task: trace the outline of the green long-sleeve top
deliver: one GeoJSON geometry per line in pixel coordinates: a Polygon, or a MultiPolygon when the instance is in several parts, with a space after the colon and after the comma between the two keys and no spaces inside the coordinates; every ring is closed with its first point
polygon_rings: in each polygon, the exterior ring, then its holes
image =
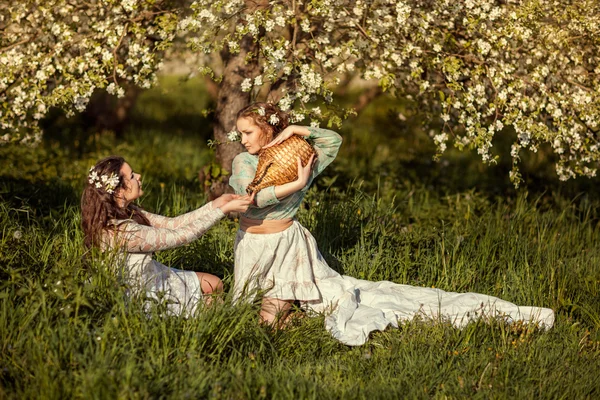
{"type": "MultiPolygon", "coordinates": [[[[307,140],[312,143],[317,154],[317,158],[310,177],[305,187],[301,190],[281,199],[277,199],[274,186],[265,188],[258,192],[255,198],[256,205],[250,207],[243,215],[248,218],[262,220],[273,220],[293,218],[297,212],[306,192],[316,177],[335,159],[342,142],[341,136],[335,132],[327,129],[308,127],[310,134],[307,140]]],[[[237,194],[246,194],[246,188],[254,178],[258,164],[258,156],[244,152],[234,158],[232,166],[232,174],[229,180],[229,184],[237,194]]]]}

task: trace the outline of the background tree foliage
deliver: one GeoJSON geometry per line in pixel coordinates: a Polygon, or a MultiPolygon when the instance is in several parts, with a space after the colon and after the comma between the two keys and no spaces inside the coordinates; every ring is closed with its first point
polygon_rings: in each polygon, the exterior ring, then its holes
{"type": "Polygon", "coordinates": [[[170,1],[104,0],[92,0],[85,2],[62,0],[27,0],[16,2],[0,2],[0,127],[5,135],[0,137],[0,142],[17,141],[28,143],[38,141],[40,136],[39,122],[48,112],[51,107],[58,107],[66,110],[68,115],[85,110],[94,91],[102,89],[121,98],[125,95],[124,85],[129,83],[148,89],[156,80],[155,74],[161,62],[163,50],[171,44],[175,34],[177,15],[171,10],[176,5],[170,1]]]}
{"type": "MultiPolygon", "coordinates": [[[[292,113],[294,122],[327,120],[335,125],[350,112],[335,104],[335,91],[356,77],[375,82],[384,90],[418,101],[433,123],[443,123],[442,131],[431,133],[441,155],[450,143],[460,148],[476,149],[484,162],[495,162],[490,152],[494,136],[511,126],[517,133],[511,152],[513,167],[511,178],[516,185],[520,180],[518,166],[521,150],[537,151],[543,145],[555,153],[557,174],[564,180],[580,175],[595,176],[600,156],[598,133],[600,128],[599,61],[600,4],[596,1],[496,1],[492,0],[440,1],[282,1],[198,0],[189,5],[157,1],[93,1],[80,5],[63,0],[49,1],[29,1],[1,7],[3,32],[0,47],[0,87],[3,140],[29,140],[37,122],[52,105],[75,111],[84,109],[93,90],[100,88],[119,94],[122,83],[128,81],[143,86],[151,85],[164,49],[180,38],[192,51],[205,55],[199,69],[219,82],[214,134],[216,142],[226,142],[238,109],[254,99],[274,101],[292,113]]],[[[218,146],[217,155],[225,178],[239,146],[218,146]]]]}

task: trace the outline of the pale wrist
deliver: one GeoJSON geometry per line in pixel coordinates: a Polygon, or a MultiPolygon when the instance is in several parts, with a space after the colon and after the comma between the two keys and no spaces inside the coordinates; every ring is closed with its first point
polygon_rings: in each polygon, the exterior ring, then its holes
{"type": "Polygon", "coordinates": [[[307,183],[302,181],[302,180],[299,179],[294,182],[294,189],[295,191],[299,191],[304,188],[304,187],[306,184],[307,183]]]}

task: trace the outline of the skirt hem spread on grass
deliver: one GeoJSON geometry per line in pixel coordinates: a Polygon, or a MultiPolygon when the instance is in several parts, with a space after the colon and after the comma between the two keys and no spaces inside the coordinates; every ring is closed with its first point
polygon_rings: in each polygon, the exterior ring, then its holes
{"type": "Polygon", "coordinates": [[[438,289],[398,284],[388,281],[372,282],[341,275],[329,267],[317,248],[316,241],[309,231],[295,220],[291,227],[282,232],[270,234],[255,234],[238,231],[235,243],[235,271],[234,300],[252,301],[258,292],[265,297],[286,300],[299,300],[306,310],[326,314],[325,327],[336,339],[348,345],[355,346],[364,344],[372,331],[385,329],[389,326],[398,327],[398,322],[411,320],[417,317],[434,320],[449,322],[456,327],[462,327],[474,320],[496,318],[502,319],[510,323],[519,321],[538,324],[541,328],[548,329],[554,325],[554,312],[549,308],[519,306],[495,297],[477,293],[462,293],[448,292],[438,289]]]}

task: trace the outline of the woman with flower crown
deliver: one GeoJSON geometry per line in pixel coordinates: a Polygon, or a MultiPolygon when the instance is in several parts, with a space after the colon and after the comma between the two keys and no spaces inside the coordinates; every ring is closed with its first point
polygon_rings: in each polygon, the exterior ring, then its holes
{"type": "Polygon", "coordinates": [[[221,280],[216,276],[206,273],[180,270],[168,267],[152,259],[152,252],[173,248],[192,242],[199,237],[228,213],[246,211],[252,199],[248,196],[224,195],[196,210],[174,218],[169,218],[144,211],[133,203],[137,199],[143,194],[141,175],[132,171],[131,166],[120,156],[111,156],[101,160],[90,169],[86,185],[81,198],[82,226],[84,234],[84,245],[89,249],[94,247],[103,251],[116,250],[124,256],[121,260],[126,281],[131,289],[129,294],[142,294],[150,298],[164,300],[170,313],[180,315],[191,315],[204,297],[220,293],[223,287],[221,280]]]}
{"type": "Polygon", "coordinates": [[[252,204],[240,219],[240,229],[237,233],[235,243],[234,299],[252,301],[258,293],[262,295],[261,320],[267,324],[285,325],[293,301],[298,301],[307,310],[326,314],[325,327],[335,338],[349,345],[361,345],[366,341],[370,332],[391,326],[398,327],[398,322],[420,316],[432,319],[443,319],[459,327],[476,318],[502,317],[509,322],[516,321],[534,322],[548,329],[553,325],[554,313],[550,309],[534,307],[522,307],[494,297],[476,293],[453,293],[431,288],[417,287],[384,281],[372,282],[341,275],[329,267],[318,250],[315,238],[294,217],[310,184],[335,158],[342,142],[338,134],[329,130],[288,124],[288,116],[277,107],[267,103],[254,103],[238,112],[236,127],[247,150],[234,158],[230,183],[237,194],[243,194],[254,178],[258,164],[258,153],[262,148],[276,145],[295,135],[303,137],[312,143],[317,155],[314,165],[311,159],[305,167],[298,160],[298,177],[295,181],[265,188],[257,193],[252,204]]]}

